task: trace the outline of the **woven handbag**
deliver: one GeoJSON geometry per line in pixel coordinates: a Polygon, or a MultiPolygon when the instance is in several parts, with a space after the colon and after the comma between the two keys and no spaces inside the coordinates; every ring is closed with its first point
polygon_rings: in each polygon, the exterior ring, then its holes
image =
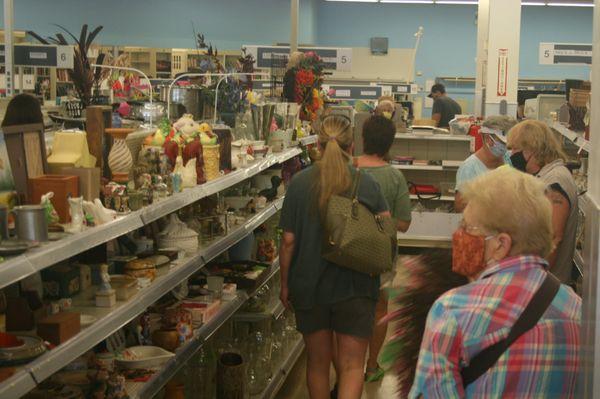
{"type": "Polygon", "coordinates": [[[337,265],[372,276],[377,276],[392,269],[397,253],[397,246],[396,229],[391,218],[375,215],[364,205],[358,201],[358,188],[360,184],[361,173],[359,169],[355,176],[350,197],[339,195],[334,195],[330,198],[325,219],[325,228],[324,241],[322,247],[322,257],[327,260],[337,265]]]}

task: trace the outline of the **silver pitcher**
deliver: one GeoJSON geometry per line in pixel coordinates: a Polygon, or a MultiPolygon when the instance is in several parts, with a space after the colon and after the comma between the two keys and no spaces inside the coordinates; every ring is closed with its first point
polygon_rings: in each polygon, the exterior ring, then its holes
{"type": "Polygon", "coordinates": [[[44,241],[48,241],[48,226],[44,208],[39,205],[26,205],[14,207],[12,211],[15,215],[17,237],[22,240],[35,241],[43,242],[44,241]]]}
{"type": "Polygon", "coordinates": [[[252,113],[252,120],[254,132],[254,140],[263,140],[268,143],[270,131],[271,124],[274,113],[275,108],[275,104],[265,104],[263,105],[252,105],[251,111],[252,113]]]}

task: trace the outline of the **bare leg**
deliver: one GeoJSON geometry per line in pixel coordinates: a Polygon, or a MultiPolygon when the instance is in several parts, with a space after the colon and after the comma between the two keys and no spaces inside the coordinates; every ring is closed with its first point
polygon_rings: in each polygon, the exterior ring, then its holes
{"type": "Polygon", "coordinates": [[[365,357],[369,340],[344,334],[336,333],[337,340],[338,376],[338,380],[339,398],[348,399],[360,399],[362,394],[364,374],[364,369],[365,357]]]}
{"type": "Polygon", "coordinates": [[[303,336],[306,347],[307,357],[307,383],[310,396],[311,399],[329,399],[330,394],[329,379],[330,366],[332,361],[332,334],[331,330],[323,330],[303,336]]]}
{"type": "Polygon", "coordinates": [[[378,367],[378,356],[387,334],[387,323],[381,324],[378,322],[387,314],[388,302],[385,293],[382,292],[376,305],[375,322],[373,333],[369,343],[369,357],[367,363],[367,369],[374,369],[378,367]]]}

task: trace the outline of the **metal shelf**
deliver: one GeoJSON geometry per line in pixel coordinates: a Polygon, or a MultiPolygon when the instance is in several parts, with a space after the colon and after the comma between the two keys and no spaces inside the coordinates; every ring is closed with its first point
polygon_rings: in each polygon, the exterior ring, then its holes
{"type": "Polygon", "coordinates": [[[221,178],[176,194],[166,199],[108,223],[104,225],[88,229],[81,233],[73,235],[58,241],[46,244],[31,250],[22,255],[8,259],[0,264],[0,288],[5,287],[59,262],[72,257],[88,249],[114,239],[191,204],[200,199],[232,186],[267,169],[272,166],[283,162],[301,153],[300,148],[291,148],[279,153],[270,155],[255,162],[250,166],[232,173],[221,178]]]}
{"type": "MultiPolygon", "coordinates": [[[[430,200],[435,201],[444,201],[451,202],[455,201],[455,196],[442,196],[438,198],[426,199],[428,198],[421,198],[420,200],[419,196],[415,195],[410,195],[410,199],[413,200],[417,200],[426,201],[430,200]]],[[[427,195],[423,195],[423,197],[427,197],[427,195]]]]}
{"type": "Polygon", "coordinates": [[[317,143],[318,137],[317,135],[309,135],[311,136],[304,137],[300,139],[299,140],[300,144],[304,146],[315,144],[317,143]]]}
{"type": "Polygon", "coordinates": [[[153,398],[160,390],[194,355],[204,344],[243,304],[249,298],[244,292],[240,292],[235,300],[226,303],[214,317],[207,323],[194,332],[194,338],[176,351],[176,356],[163,366],[161,370],[152,376],[150,380],[145,383],[128,383],[134,392],[128,392],[132,399],[141,398],[139,399],[153,398]]]}
{"type": "Polygon", "coordinates": [[[461,166],[457,165],[392,165],[391,166],[396,169],[401,170],[410,170],[431,171],[452,171],[457,169],[461,166]]]}
{"type": "Polygon", "coordinates": [[[591,151],[591,145],[589,141],[585,139],[583,132],[576,132],[569,129],[560,123],[558,122],[551,123],[551,127],[577,146],[581,149],[587,152],[591,151]]]}
{"type": "MultiPolygon", "coordinates": [[[[25,367],[31,380],[39,383],[61,369],[67,364],[100,342],[137,316],[152,304],[198,270],[215,257],[235,244],[249,233],[251,229],[257,227],[276,213],[283,198],[269,205],[261,212],[226,236],[218,239],[201,249],[193,256],[185,259],[177,264],[172,265],[168,274],[158,277],[150,286],[143,289],[127,301],[119,302],[113,308],[101,308],[95,307],[92,297],[84,292],[74,299],[73,311],[77,311],[97,317],[98,321],[69,340],[31,362],[25,367]]],[[[0,384],[0,393],[11,388],[6,385],[12,383],[10,378],[6,383],[0,384]]],[[[32,384],[26,392],[32,389],[36,384],[32,384]]],[[[19,389],[26,389],[20,386],[19,389]]]]}
{"type": "MultiPolygon", "coordinates": [[[[194,339],[176,351],[176,356],[171,360],[157,373],[148,381],[144,383],[127,382],[127,386],[128,394],[134,399],[138,398],[142,399],[154,397],[158,392],[177,372],[180,368],[184,366],[201,347],[223,324],[237,312],[240,308],[254,293],[249,295],[240,290],[235,300],[226,303],[220,310],[217,315],[206,324],[196,330],[194,339]]],[[[279,269],[279,263],[277,258],[273,263],[267,275],[255,292],[261,288],[276,274],[279,269]]]]}
{"type": "Polygon", "coordinates": [[[285,359],[277,373],[273,377],[263,392],[257,395],[253,395],[251,399],[273,399],[283,385],[288,375],[298,360],[304,349],[304,343],[301,337],[295,344],[289,353],[288,357],[285,359]]]}
{"type": "Polygon", "coordinates": [[[20,398],[36,387],[36,383],[28,369],[22,368],[14,375],[2,382],[0,386],[0,398],[5,398],[9,399],[16,398],[20,398]]]}
{"type": "Polygon", "coordinates": [[[448,135],[444,134],[422,133],[396,133],[395,137],[396,139],[415,140],[424,140],[447,141],[456,141],[469,142],[469,143],[473,141],[473,137],[465,135],[448,135]]]}
{"type": "Polygon", "coordinates": [[[249,322],[256,322],[273,317],[275,319],[279,319],[282,315],[284,313],[285,309],[279,298],[274,298],[269,304],[264,312],[240,312],[233,316],[236,321],[249,322]]]}

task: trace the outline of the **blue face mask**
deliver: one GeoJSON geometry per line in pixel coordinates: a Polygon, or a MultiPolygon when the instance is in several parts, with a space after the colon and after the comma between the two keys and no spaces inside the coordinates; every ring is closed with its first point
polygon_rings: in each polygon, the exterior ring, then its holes
{"type": "Polygon", "coordinates": [[[504,158],[505,155],[507,151],[507,148],[505,144],[501,142],[494,139],[492,139],[493,143],[492,145],[488,145],[488,147],[491,153],[497,158],[504,158]]]}

